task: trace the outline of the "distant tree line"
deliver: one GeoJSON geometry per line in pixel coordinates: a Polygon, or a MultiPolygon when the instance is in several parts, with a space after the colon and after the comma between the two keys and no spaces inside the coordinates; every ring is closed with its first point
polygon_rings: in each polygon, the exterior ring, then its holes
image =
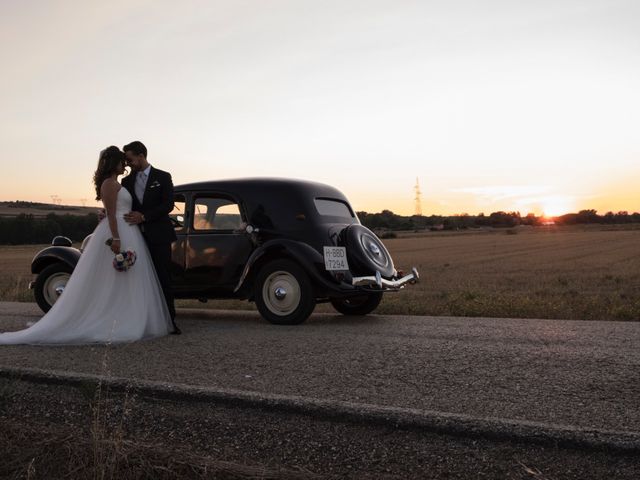
{"type": "Polygon", "coordinates": [[[426,229],[437,230],[453,230],[484,227],[509,228],[520,225],[539,226],[551,223],[558,225],[593,224],[615,224],[640,223],[640,213],[630,213],[622,211],[616,213],[608,212],[603,215],[598,215],[596,210],[582,210],[577,213],[573,213],[551,218],[530,214],[523,216],[518,212],[494,212],[487,216],[482,213],[475,215],[464,214],[451,216],[441,216],[437,215],[425,216],[404,216],[398,215],[388,210],[377,213],[357,212],[361,222],[370,229],[379,230],[422,230],[426,229]]]}
{"type": "Polygon", "coordinates": [[[98,215],[93,213],[81,216],[75,215],[67,215],[49,214],[43,217],[35,217],[30,214],[21,213],[15,217],[0,217],[0,244],[8,245],[31,244],[41,244],[51,242],[52,238],[58,235],[63,235],[75,242],[80,242],[90,233],[94,230],[98,223],[98,215]]]}
{"type": "MultiPolygon", "coordinates": [[[[531,214],[522,217],[519,212],[494,212],[487,216],[482,213],[475,215],[464,214],[451,216],[400,216],[386,209],[379,213],[357,212],[361,222],[370,229],[391,231],[404,230],[454,230],[484,227],[509,228],[521,225],[539,226],[547,224],[550,220],[557,225],[594,224],[615,224],[640,223],[640,213],[629,213],[625,211],[615,213],[609,212],[599,216],[595,210],[582,210],[578,212],[555,217],[551,219],[531,214]]],[[[63,235],[75,242],[80,242],[97,227],[98,215],[93,213],[81,216],[77,215],[61,215],[52,213],[42,217],[22,213],[14,217],[0,217],[0,244],[9,245],[49,243],[55,235],[63,235]]]]}
{"type": "Polygon", "coordinates": [[[9,201],[7,202],[0,202],[3,205],[9,208],[18,208],[23,209],[27,208],[45,210],[74,210],[78,209],[78,207],[63,205],[48,204],[44,203],[24,201],[9,201]]]}
{"type": "Polygon", "coordinates": [[[598,215],[596,210],[582,210],[577,213],[566,214],[555,218],[555,223],[568,225],[573,224],[600,223],[598,224],[615,224],[638,223],[640,222],[640,213],[636,212],[631,214],[626,211],[621,211],[616,213],[612,212],[608,212],[603,215],[598,215]]]}

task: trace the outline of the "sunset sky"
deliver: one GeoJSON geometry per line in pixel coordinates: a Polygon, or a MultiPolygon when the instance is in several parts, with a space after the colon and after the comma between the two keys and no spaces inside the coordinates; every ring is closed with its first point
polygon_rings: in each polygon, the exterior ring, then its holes
{"type": "Polygon", "coordinates": [[[423,214],[488,213],[498,210],[556,214],[583,209],[640,211],[640,2],[633,0],[440,1],[376,0],[217,0],[195,1],[121,0],[101,1],[0,1],[0,163],[0,200],[48,201],[57,194],[65,204],[95,204],[91,180],[101,148],[140,139],[148,146],[150,163],[173,174],[174,183],[245,176],[284,176],[330,183],[344,192],[357,210],[414,213],[413,186],[419,177],[423,214]]]}

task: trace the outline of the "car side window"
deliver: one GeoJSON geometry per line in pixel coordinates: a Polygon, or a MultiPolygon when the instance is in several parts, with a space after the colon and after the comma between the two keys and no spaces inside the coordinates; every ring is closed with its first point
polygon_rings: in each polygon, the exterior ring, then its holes
{"type": "Polygon", "coordinates": [[[170,218],[176,231],[180,231],[184,229],[185,225],[185,217],[186,200],[184,195],[180,194],[176,194],[174,197],[174,207],[172,211],[169,215],[170,218]]]}
{"type": "Polygon", "coordinates": [[[243,224],[239,206],[236,202],[230,199],[221,197],[207,197],[196,197],[194,204],[193,227],[194,231],[234,231],[242,228],[243,224]]]}

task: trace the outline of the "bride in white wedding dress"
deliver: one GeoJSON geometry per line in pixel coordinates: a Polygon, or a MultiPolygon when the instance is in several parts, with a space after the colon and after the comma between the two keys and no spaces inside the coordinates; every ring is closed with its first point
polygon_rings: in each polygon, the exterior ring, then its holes
{"type": "Polygon", "coordinates": [[[97,170],[94,178],[98,199],[102,199],[108,215],[97,226],[64,290],[63,294],[44,317],[25,330],[0,334],[0,345],[17,344],[72,344],[128,342],[166,335],[172,330],[170,315],[144,239],[138,227],[124,222],[123,215],[131,211],[132,199],[130,193],[117,182],[117,177],[124,172],[125,155],[117,147],[111,146],[101,152],[97,170]],[[123,250],[136,251],[136,263],[124,272],[117,271],[113,266],[114,253],[123,250]],[[113,237],[111,249],[104,243],[113,237]]]}

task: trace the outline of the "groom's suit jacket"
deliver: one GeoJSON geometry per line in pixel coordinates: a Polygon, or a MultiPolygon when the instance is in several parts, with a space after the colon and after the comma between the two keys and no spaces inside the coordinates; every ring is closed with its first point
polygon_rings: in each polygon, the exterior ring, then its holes
{"type": "Polygon", "coordinates": [[[142,202],[141,204],[135,193],[135,180],[138,173],[132,172],[122,180],[122,184],[129,192],[133,199],[132,210],[140,212],[144,215],[145,220],[140,226],[148,244],[173,243],[176,239],[175,231],[168,214],[173,210],[173,185],[171,175],[167,172],[151,167],[149,173],[142,202]]]}

